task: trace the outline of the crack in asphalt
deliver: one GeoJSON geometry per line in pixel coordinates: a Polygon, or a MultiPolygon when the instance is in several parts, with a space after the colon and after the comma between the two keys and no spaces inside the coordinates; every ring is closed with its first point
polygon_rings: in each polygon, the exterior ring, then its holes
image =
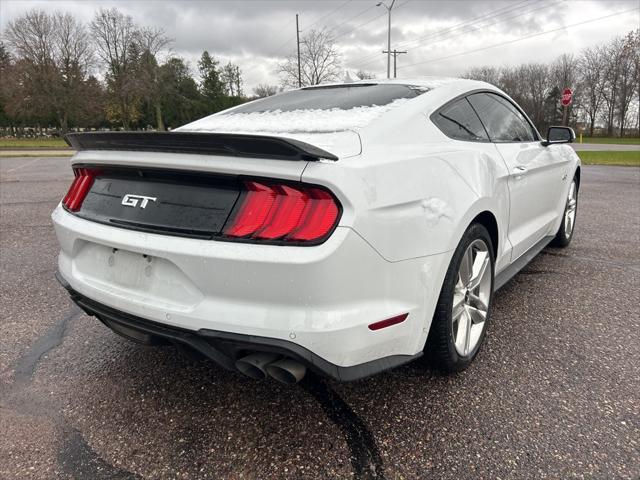
{"type": "Polygon", "coordinates": [[[68,323],[81,313],[80,308],[74,305],[66,316],[64,317],[45,334],[37,340],[17,362],[14,367],[14,379],[16,383],[21,384],[30,380],[41,359],[50,351],[60,345],[64,338],[67,329],[68,323]]]}
{"type": "Polygon", "coordinates": [[[376,480],[385,479],[383,468],[383,462],[373,435],[364,422],[325,380],[309,374],[299,385],[315,398],[331,421],[340,428],[344,436],[351,454],[350,459],[354,472],[354,478],[362,480],[376,480]]]}
{"type": "Polygon", "coordinates": [[[58,453],[58,461],[63,471],[75,478],[98,480],[119,480],[140,479],[142,477],[123,468],[115,466],[107,462],[92,449],[78,430],[72,429],[65,434],[64,442],[58,453]]]}
{"type": "Polygon", "coordinates": [[[80,308],[74,305],[67,314],[47,332],[32,344],[28,350],[16,363],[14,367],[13,385],[4,385],[5,400],[0,405],[2,409],[10,409],[31,416],[49,417],[62,433],[63,441],[58,451],[57,457],[60,467],[68,474],[74,478],[130,480],[142,478],[123,468],[112,465],[105,460],[92,449],[78,430],[71,428],[67,425],[64,417],[51,399],[47,397],[43,400],[34,402],[34,398],[25,389],[31,382],[37,366],[47,353],[61,345],[65,337],[69,323],[82,312],[80,308]]]}
{"type": "MultiPolygon", "coordinates": [[[[34,342],[28,350],[14,365],[14,382],[12,407],[18,410],[28,410],[30,415],[39,415],[48,417],[53,420],[63,433],[63,441],[57,455],[59,465],[68,474],[76,478],[109,479],[125,480],[143,478],[138,475],[125,469],[111,464],[97,454],[88,444],[80,431],[67,426],[64,418],[52,402],[46,401],[35,410],[28,407],[31,403],[19,401],[21,390],[30,383],[37,366],[47,353],[59,346],[64,340],[69,323],[82,313],[81,309],[74,305],[69,312],[44,335],[34,342]]],[[[361,480],[384,480],[383,462],[373,435],[364,422],[325,380],[309,374],[300,385],[315,398],[327,416],[342,432],[350,452],[350,458],[355,478],[361,480]]]]}

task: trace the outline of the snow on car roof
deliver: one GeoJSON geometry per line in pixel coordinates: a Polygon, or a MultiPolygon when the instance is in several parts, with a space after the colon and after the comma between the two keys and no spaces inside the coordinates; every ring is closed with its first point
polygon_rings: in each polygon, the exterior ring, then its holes
{"type": "Polygon", "coordinates": [[[217,114],[201,119],[179,128],[179,131],[205,132],[244,133],[301,133],[332,132],[363,127],[386,112],[410,101],[404,98],[395,100],[388,104],[381,106],[356,107],[344,110],[336,108],[332,109],[301,109],[289,111],[283,111],[277,110],[264,112],[217,114]]]}
{"type": "Polygon", "coordinates": [[[303,88],[247,103],[234,108],[211,115],[176,129],[182,131],[205,132],[282,134],[283,133],[323,133],[362,128],[389,111],[397,108],[426,92],[461,80],[454,78],[428,77],[423,79],[401,80],[366,80],[350,83],[336,83],[303,88]]]}

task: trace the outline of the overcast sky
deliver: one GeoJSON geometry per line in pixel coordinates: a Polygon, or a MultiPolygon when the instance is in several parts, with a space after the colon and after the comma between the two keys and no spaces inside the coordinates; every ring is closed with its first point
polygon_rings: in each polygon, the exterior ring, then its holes
{"type": "MultiPolygon", "coordinates": [[[[387,16],[385,7],[375,5],[379,0],[337,0],[167,1],[106,1],[60,1],[0,0],[0,25],[4,28],[7,22],[32,8],[67,11],[88,22],[98,8],[115,6],[141,24],[162,27],[173,40],[172,52],[186,58],[194,70],[198,56],[206,49],[224,62],[231,60],[241,67],[247,93],[258,83],[278,84],[276,65],[283,57],[295,51],[295,13],[300,15],[301,36],[309,29],[326,28],[334,35],[345,70],[354,71],[363,69],[383,78],[386,74],[386,57],[381,53],[387,43],[387,16]]],[[[396,0],[392,13],[392,49],[407,50],[407,54],[398,57],[398,77],[433,75],[455,76],[474,66],[512,64],[551,60],[561,53],[577,53],[583,47],[598,44],[636,28],[640,25],[639,0],[553,0],[467,1],[396,0]]]]}

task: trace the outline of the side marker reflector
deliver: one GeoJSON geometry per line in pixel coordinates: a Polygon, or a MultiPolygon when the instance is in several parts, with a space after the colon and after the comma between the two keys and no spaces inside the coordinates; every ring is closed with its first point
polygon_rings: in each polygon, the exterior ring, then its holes
{"type": "Polygon", "coordinates": [[[368,326],[369,329],[374,331],[377,330],[401,323],[408,317],[408,312],[391,318],[373,323],[368,326]]]}

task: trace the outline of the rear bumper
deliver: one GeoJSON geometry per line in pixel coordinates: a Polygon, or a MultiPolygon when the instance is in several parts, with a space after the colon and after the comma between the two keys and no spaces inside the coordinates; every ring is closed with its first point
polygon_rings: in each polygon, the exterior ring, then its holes
{"type": "Polygon", "coordinates": [[[325,243],[311,247],[296,247],[234,243],[168,236],[128,230],[81,219],[57,207],[52,216],[61,249],[58,261],[59,273],[75,296],[100,307],[99,318],[134,319],[184,334],[228,339],[286,349],[328,376],[341,379],[340,368],[355,368],[367,373],[349,374],[345,378],[356,379],[421,355],[449,259],[449,253],[394,262],[385,260],[351,228],[339,226],[325,243]],[[405,313],[409,315],[404,322],[376,331],[369,330],[367,325],[405,313]]]}
{"type": "Polygon", "coordinates": [[[72,300],[87,314],[95,317],[116,333],[140,343],[153,344],[159,340],[169,343],[185,345],[198,352],[227,370],[236,371],[235,361],[243,356],[256,351],[273,353],[296,359],[318,374],[340,381],[351,381],[358,380],[412,361],[422,356],[422,351],[414,355],[395,355],[348,367],[342,367],[329,362],[303,347],[293,342],[281,339],[239,334],[205,329],[194,331],[174,327],[140,318],[106,306],[94,301],[72,289],[60,273],[56,271],[56,279],[68,292],[72,300]]]}

